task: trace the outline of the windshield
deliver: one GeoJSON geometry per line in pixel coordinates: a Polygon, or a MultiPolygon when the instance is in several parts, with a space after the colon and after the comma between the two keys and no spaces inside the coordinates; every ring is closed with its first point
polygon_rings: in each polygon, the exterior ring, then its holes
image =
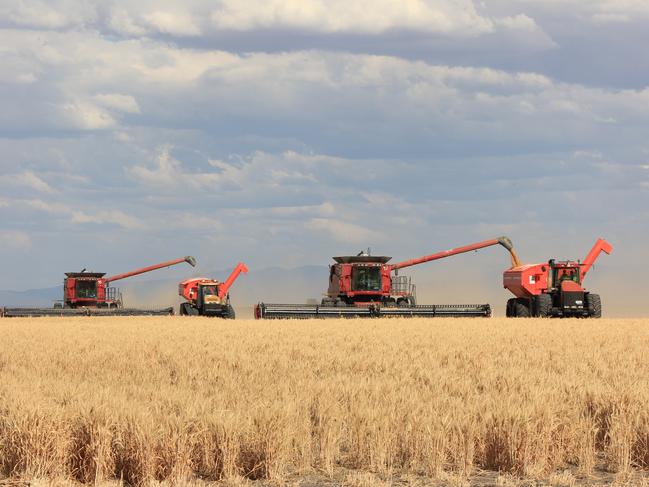
{"type": "Polygon", "coordinates": [[[381,268],[377,266],[372,267],[358,266],[354,266],[352,274],[352,285],[354,291],[381,291],[381,268]]]}
{"type": "Polygon", "coordinates": [[[216,286],[210,285],[206,286],[203,286],[203,295],[215,295],[219,294],[217,292],[216,286]]]}
{"type": "Polygon", "coordinates": [[[96,280],[77,280],[76,285],[76,294],[77,298],[97,298],[96,284],[96,280]]]}
{"type": "Polygon", "coordinates": [[[554,268],[553,271],[553,281],[557,287],[562,281],[567,280],[571,280],[579,284],[580,282],[580,278],[578,269],[574,268],[554,268]]]}

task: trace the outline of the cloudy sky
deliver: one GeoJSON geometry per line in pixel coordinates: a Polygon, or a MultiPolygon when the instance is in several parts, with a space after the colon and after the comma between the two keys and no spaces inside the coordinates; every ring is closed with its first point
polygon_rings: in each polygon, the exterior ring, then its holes
{"type": "MultiPolygon", "coordinates": [[[[649,268],[645,241],[649,232],[649,3],[644,0],[207,0],[21,0],[0,0],[0,290],[57,285],[63,272],[85,267],[111,272],[187,254],[196,255],[204,269],[223,269],[242,259],[252,268],[328,263],[330,256],[369,247],[401,259],[502,234],[510,235],[525,260],[582,257],[598,235],[615,244],[615,254],[602,260],[596,282],[606,287],[623,265],[626,279],[640,284],[649,268]]],[[[485,266],[502,267],[507,258],[488,255],[485,266]]]]}

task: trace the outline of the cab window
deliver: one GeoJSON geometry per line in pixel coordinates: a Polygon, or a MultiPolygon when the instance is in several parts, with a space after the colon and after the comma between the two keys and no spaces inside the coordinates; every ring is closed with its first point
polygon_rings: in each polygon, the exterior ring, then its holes
{"type": "Polygon", "coordinates": [[[380,267],[372,267],[354,266],[352,274],[352,286],[354,291],[381,291],[381,271],[380,267]]]}

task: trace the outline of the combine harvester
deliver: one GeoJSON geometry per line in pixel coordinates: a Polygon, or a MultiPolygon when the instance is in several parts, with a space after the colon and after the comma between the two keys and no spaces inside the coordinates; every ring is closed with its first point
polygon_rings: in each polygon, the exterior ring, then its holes
{"type": "Polygon", "coordinates": [[[255,318],[260,319],[303,318],[379,317],[491,317],[491,308],[488,304],[468,305],[416,305],[416,289],[409,277],[397,275],[400,269],[499,244],[509,251],[512,259],[512,267],[519,264],[511,242],[506,236],[493,239],[444,251],[430,255],[393,264],[388,264],[391,258],[386,256],[372,256],[367,252],[362,252],[355,256],[342,256],[333,258],[336,263],[330,266],[329,288],[320,305],[277,304],[259,303],[255,308],[255,318]]]}
{"type": "Polygon", "coordinates": [[[179,315],[220,317],[231,319],[235,319],[235,312],[230,303],[229,290],[234,282],[242,272],[247,273],[248,269],[241,261],[235,268],[225,282],[204,278],[192,278],[182,281],[179,285],[179,295],[187,300],[179,306],[179,315]]]}
{"type": "Polygon", "coordinates": [[[53,308],[0,308],[0,317],[70,316],[118,316],[141,315],[173,315],[173,307],[149,310],[143,309],[124,308],[121,291],[108,285],[112,282],[185,262],[193,266],[197,265],[194,257],[188,256],[175,260],[169,261],[128,272],[105,278],[105,273],[82,272],[67,272],[64,281],[64,297],[62,302],[55,303],[53,308]]]}
{"type": "Polygon", "coordinates": [[[514,266],[503,273],[503,286],[517,297],[507,300],[506,311],[506,317],[587,317],[600,318],[602,313],[601,299],[599,295],[587,291],[582,287],[584,278],[602,251],[609,255],[613,248],[611,244],[600,238],[596,242],[586,257],[583,262],[576,261],[557,261],[552,259],[542,264],[529,264],[514,266]]]}

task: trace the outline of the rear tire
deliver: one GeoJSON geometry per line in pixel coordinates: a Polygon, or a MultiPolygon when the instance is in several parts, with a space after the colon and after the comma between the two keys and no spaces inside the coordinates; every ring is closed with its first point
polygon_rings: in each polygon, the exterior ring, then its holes
{"type": "Polygon", "coordinates": [[[515,306],[516,298],[511,298],[507,301],[506,306],[506,317],[516,317],[516,313],[515,306]]]}
{"type": "Polygon", "coordinates": [[[541,294],[536,297],[536,316],[541,317],[548,317],[551,315],[552,307],[552,296],[548,294],[541,294]]]}
{"type": "Polygon", "coordinates": [[[515,316],[521,318],[530,318],[530,309],[529,305],[530,301],[525,298],[517,298],[515,301],[515,316]]]}
{"type": "Polygon", "coordinates": [[[588,309],[589,317],[596,318],[601,318],[602,314],[601,297],[597,294],[593,294],[591,293],[587,295],[587,305],[588,309]]]}

